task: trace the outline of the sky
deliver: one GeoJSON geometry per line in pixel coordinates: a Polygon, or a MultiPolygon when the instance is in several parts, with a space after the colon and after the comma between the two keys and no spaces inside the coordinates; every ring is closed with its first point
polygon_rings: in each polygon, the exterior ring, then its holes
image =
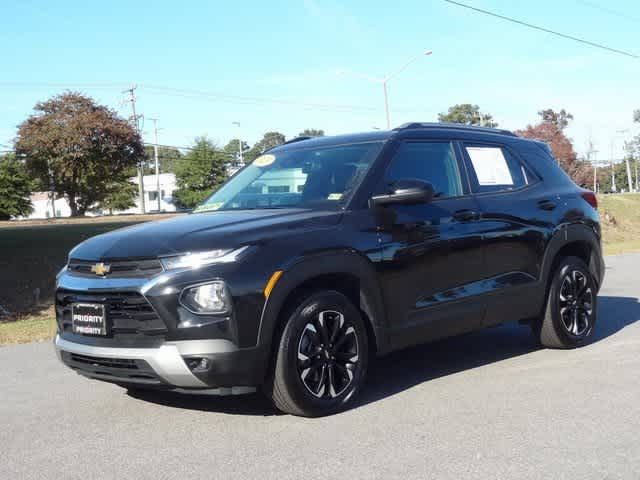
{"type": "MultiPolygon", "coordinates": [[[[125,116],[131,115],[122,90],[136,84],[137,110],[147,119],[142,126],[144,140],[153,143],[152,118],[158,118],[159,144],[189,146],[196,136],[207,135],[222,146],[233,137],[254,143],[267,131],[282,131],[289,139],[306,128],[319,128],[332,135],[386,127],[382,86],[366,77],[384,77],[415,56],[420,57],[388,83],[392,127],[410,121],[436,121],[438,113],[457,103],[473,103],[494,116],[501,128],[518,129],[538,120],[537,112],[544,108],[565,109],[576,117],[568,131],[578,153],[586,152],[590,138],[600,160],[620,156],[624,139],[638,133],[640,126],[633,123],[633,110],[640,107],[640,60],[612,53],[485,16],[440,0],[373,1],[355,0],[188,1],[69,1],[0,0],[0,151],[11,148],[17,125],[31,114],[35,103],[67,90],[81,91],[125,116]],[[429,56],[421,55],[426,49],[434,52],[429,56]]],[[[633,0],[459,0],[472,5],[639,55],[640,2],[633,0]]]]}

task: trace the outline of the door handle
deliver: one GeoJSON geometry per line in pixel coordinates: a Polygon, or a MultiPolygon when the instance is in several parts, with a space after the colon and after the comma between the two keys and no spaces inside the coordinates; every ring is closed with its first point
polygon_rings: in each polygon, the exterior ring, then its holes
{"type": "Polygon", "coordinates": [[[550,211],[555,209],[556,207],[556,203],[550,200],[542,200],[538,202],[538,206],[541,210],[550,211]]]}
{"type": "Polygon", "coordinates": [[[459,210],[453,213],[453,215],[452,215],[454,219],[462,222],[467,221],[472,221],[477,219],[478,218],[478,214],[476,211],[468,209],[462,209],[464,210],[459,210]]]}

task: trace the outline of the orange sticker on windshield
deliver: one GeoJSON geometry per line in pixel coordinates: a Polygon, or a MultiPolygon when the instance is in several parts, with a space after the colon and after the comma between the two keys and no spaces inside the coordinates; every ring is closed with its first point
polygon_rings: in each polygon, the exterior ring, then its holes
{"type": "Polygon", "coordinates": [[[260,167],[265,167],[270,165],[274,162],[276,157],[274,155],[270,154],[266,154],[260,156],[254,160],[253,165],[260,167]]]}

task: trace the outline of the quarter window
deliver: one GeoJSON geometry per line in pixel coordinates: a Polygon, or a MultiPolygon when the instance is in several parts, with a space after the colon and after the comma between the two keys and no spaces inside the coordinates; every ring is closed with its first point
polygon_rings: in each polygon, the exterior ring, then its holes
{"type": "Polygon", "coordinates": [[[388,189],[397,181],[403,179],[416,179],[430,182],[433,186],[436,197],[450,197],[459,196],[463,194],[462,184],[455,154],[451,144],[447,142],[406,142],[401,145],[392,160],[385,175],[385,185],[388,189]]]}

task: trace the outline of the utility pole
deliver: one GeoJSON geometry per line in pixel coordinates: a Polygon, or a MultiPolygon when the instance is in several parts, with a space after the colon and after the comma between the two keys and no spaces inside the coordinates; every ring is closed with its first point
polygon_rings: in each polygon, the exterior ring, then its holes
{"type": "Polygon", "coordinates": [[[614,143],[615,137],[611,139],[610,144],[610,157],[611,179],[611,191],[615,194],[617,190],[615,180],[615,173],[614,152],[614,143]]]}
{"type": "MultiPolygon", "coordinates": [[[[243,148],[241,136],[239,133],[238,138],[239,158],[240,163],[244,165],[243,154],[243,148]]],[[[238,126],[239,130],[241,126],[240,122],[234,121],[233,124],[234,125],[238,126]]]]}
{"type": "MultiPolygon", "coordinates": [[[[624,141],[625,136],[629,131],[629,129],[624,129],[622,130],[617,130],[616,133],[618,134],[611,139],[611,146],[612,152],[611,156],[612,160],[612,169],[613,167],[613,148],[614,142],[618,139],[623,139],[624,141]]],[[[626,158],[623,147],[622,155],[624,159],[626,164],[627,174],[628,178],[629,192],[631,192],[633,188],[631,172],[628,157],[626,158]]],[[[612,173],[613,178],[612,183],[613,187],[612,188],[614,192],[616,191],[615,184],[615,175],[616,174],[612,173]]],[[[636,188],[637,186],[637,177],[636,179],[636,188]]]]}
{"type": "MultiPolygon", "coordinates": [[[[629,193],[630,193],[634,191],[633,184],[633,180],[630,163],[628,155],[625,155],[625,159],[627,172],[628,180],[629,193]]],[[[636,177],[636,188],[638,187],[637,182],[637,174],[636,177]]]]}
{"type": "Polygon", "coordinates": [[[586,153],[587,155],[587,160],[592,164],[594,172],[593,183],[593,189],[594,193],[597,193],[597,162],[594,158],[593,162],[591,159],[592,154],[598,153],[598,150],[593,149],[593,143],[590,138],[589,143],[589,148],[586,153]]]}
{"type": "MultiPolygon", "coordinates": [[[[135,129],[138,134],[140,133],[138,123],[138,118],[140,118],[136,115],[135,104],[135,91],[138,87],[136,85],[132,85],[129,89],[124,90],[122,93],[128,93],[129,97],[126,101],[131,102],[132,112],[132,119],[133,125],[135,129]]],[[[145,209],[145,205],[143,177],[144,173],[143,170],[145,161],[141,160],[138,165],[139,196],[140,202],[140,209],[142,214],[146,213],[145,209]]]]}
{"type": "Polygon", "coordinates": [[[158,153],[158,134],[157,123],[158,119],[154,118],[149,118],[154,124],[154,134],[155,138],[154,149],[155,171],[156,178],[157,196],[157,200],[158,214],[161,210],[161,200],[160,196],[161,192],[160,187],[159,166],[158,153]]]}

